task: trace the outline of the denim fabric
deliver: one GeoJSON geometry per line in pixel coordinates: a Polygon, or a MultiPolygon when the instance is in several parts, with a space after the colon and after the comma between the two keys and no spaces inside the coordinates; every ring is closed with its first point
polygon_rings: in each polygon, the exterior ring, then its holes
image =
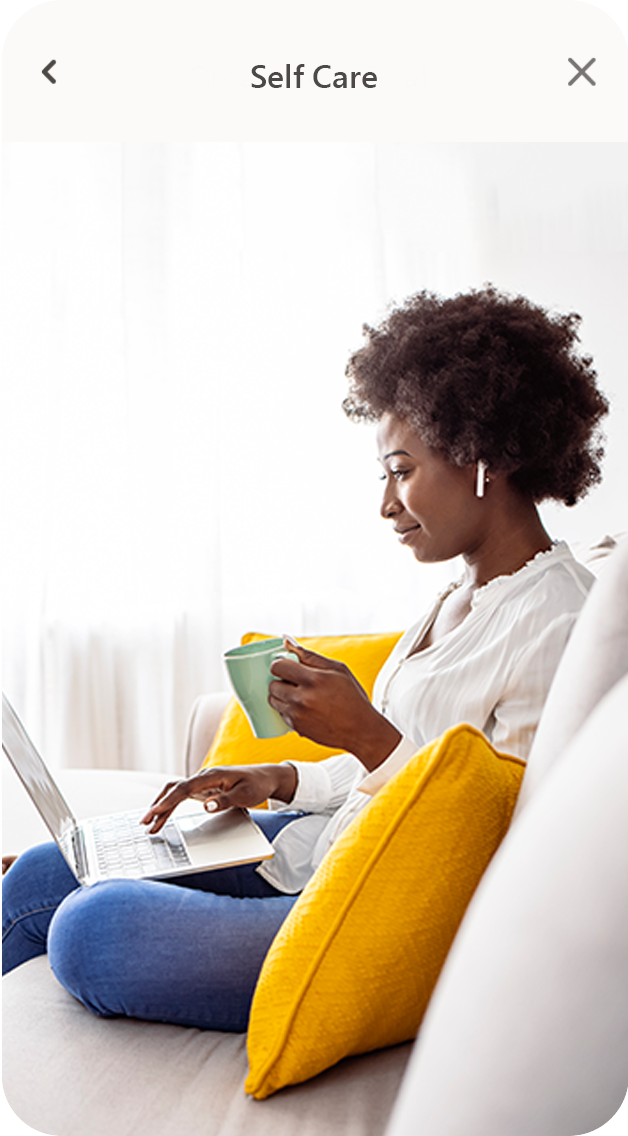
{"type": "MultiPolygon", "coordinates": [[[[126,1016],[219,1030],[246,1031],[253,992],[265,956],[274,937],[297,897],[281,894],[248,865],[185,876],[175,882],[113,880],[81,888],[55,844],[45,844],[21,855],[3,880],[3,973],[48,949],[52,970],[63,986],[93,1012],[103,1017],[126,1016]]],[[[288,813],[275,814],[260,810],[253,815],[270,839],[296,815],[288,813]]]]}
{"type": "Polygon", "coordinates": [[[2,880],[3,938],[2,962],[3,966],[3,975],[29,959],[45,952],[49,925],[54,914],[61,902],[80,885],[55,843],[35,846],[21,854],[2,880]]]}

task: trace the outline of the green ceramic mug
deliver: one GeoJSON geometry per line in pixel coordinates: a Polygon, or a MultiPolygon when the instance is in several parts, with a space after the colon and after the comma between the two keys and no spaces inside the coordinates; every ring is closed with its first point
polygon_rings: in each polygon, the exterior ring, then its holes
{"type": "Polygon", "coordinates": [[[261,738],[277,737],[291,731],[291,727],[286,724],[280,714],[268,704],[268,685],[274,678],[270,670],[272,662],[279,657],[291,658],[298,662],[298,657],[285,649],[284,642],[280,637],[251,643],[228,650],[223,657],[228,674],[235,693],[256,737],[261,738]]]}

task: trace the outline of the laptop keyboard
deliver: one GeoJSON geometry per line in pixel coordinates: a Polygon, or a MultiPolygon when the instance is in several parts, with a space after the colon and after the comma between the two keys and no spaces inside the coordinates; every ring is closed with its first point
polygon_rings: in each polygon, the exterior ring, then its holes
{"type": "Polygon", "coordinates": [[[142,812],[122,814],[99,818],[97,824],[91,823],[99,869],[108,876],[140,878],[191,866],[191,862],[178,827],[169,820],[157,836],[151,836],[139,823],[142,812]]]}

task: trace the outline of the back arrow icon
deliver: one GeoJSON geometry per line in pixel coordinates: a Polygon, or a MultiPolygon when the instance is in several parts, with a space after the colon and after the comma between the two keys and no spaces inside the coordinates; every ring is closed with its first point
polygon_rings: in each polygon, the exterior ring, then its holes
{"type": "Polygon", "coordinates": [[[52,59],[42,71],[42,73],[52,84],[56,84],[56,79],[49,73],[51,68],[56,64],[56,59],[52,59]]]}

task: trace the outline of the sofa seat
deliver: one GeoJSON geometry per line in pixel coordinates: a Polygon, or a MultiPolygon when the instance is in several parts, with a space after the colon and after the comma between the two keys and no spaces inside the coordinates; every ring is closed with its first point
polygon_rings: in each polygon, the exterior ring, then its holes
{"type": "MultiPolygon", "coordinates": [[[[311,1081],[260,1103],[246,1096],[243,1089],[247,1068],[246,1036],[126,1019],[105,1020],[95,1017],[57,983],[44,956],[25,964],[3,978],[3,1031],[6,1042],[3,1052],[3,1082],[6,1098],[18,1117],[33,1129],[59,1136],[134,1136],[141,1129],[160,1136],[181,1132],[196,1136],[294,1136],[296,1115],[301,1136],[382,1136],[412,1048],[409,1044],[346,1061],[311,1081]]],[[[73,811],[78,817],[147,807],[167,780],[164,774],[106,770],[60,770],[54,776],[73,811]]],[[[16,854],[51,837],[8,762],[3,762],[3,852],[16,854]]],[[[203,715],[202,730],[207,729],[207,713],[203,715]]]]}
{"type": "Polygon", "coordinates": [[[52,978],[47,957],[33,959],[3,979],[4,1036],[12,1040],[4,1049],[4,1092],[15,1113],[33,1129],[61,1136],[133,1136],[142,1131],[158,1136],[180,1133],[197,1136],[296,1136],[377,1136],[384,1132],[412,1047],[407,1044],[343,1062],[305,1084],[285,1090],[262,1103],[244,1095],[243,1085],[247,1070],[245,1036],[127,1019],[102,1020],[91,1014],[52,978]]]}

